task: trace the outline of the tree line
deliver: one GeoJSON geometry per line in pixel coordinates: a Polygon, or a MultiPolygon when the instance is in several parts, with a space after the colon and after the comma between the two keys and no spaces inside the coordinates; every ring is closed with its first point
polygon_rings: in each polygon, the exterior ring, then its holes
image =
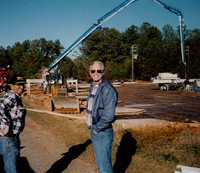
{"type": "MultiPolygon", "coordinates": [[[[187,71],[187,77],[192,78],[200,78],[200,29],[187,30],[185,27],[185,55],[187,66],[182,63],[181,50],[180,35],[179,26],[176,31],[169,23],[163,27],[161,31],[156,27],[148,23],[144,23],[139,27],[132,25],[123,32],[120,32],[114,28],[102,28],[96,31],[88,38],[81,43],[78,47],[80,53],[76,54],[73,60],[66,56],[60,63],[57,69],[64,73],[67,78],[72,77],[78,78],[82,80],[90,81],[89,72],[89,66],[92,61],[99,60],[105,63],[106,67],[105,77],[109,80],[126,80],[132,78],[132,69],[134,66],[134,79],[147,80],[161,72],[169,72],[178,73],[181,78],[185,78],[185,74],[187,71]],[[133,44],[136,48],[134,54],[137,54],[137,59],[132,59],[132,48],[133,44]]],[[[1,67],[11,66],[12,74],[20,74],[27,78],[38,78],[43,68],[47,67],[61,54],[64,49],[59,40],[52,41],[43,38],[30,41],[31,40],[26,40],[22,43],[17,42],[12,46],[5,48],[1,46],[0,49],[0,57],[1,67]]]]}

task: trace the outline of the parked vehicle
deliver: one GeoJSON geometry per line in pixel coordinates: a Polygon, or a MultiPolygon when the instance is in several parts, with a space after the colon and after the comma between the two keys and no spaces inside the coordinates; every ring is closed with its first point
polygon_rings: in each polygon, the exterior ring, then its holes
{"type": "Polygon", "coordinates": [[[184,90],[192,91],[193,83],[195,80],[200,81],[196,79],[188,79],[188,86],[187,88],[185,83],[186,79],[183,79],[179,78],[178,74],[177,73],[173,74],[173,73],[164,72],[162,73],[158,73],[158,76],[154,77],[151,77],[151,82],[157,84],[158,84],[158,89],[161,90],[167,91],[172,90],[181,90],[186,89],[184,90]]]}
{"type": "Polygon", "coordinates": [[[185,79],[181,79],[179,78],[177,73],[175,74],[164,72],[166,73],[159,73],[157,77],[151,77],[151,82],[157,84],[158,84],[158,89],[167,91],[172,90],[180,90],[184,89],[184,83],[182,83],[186,80],[185,79]]]}
{"type": "Polygon", "coordinates": [[[0,95],[4,90],[6,92],[8,88],[8,81],[11,76],[11,74],[9,66],[7,68],[1,67],[0,68],[0,95]]]}

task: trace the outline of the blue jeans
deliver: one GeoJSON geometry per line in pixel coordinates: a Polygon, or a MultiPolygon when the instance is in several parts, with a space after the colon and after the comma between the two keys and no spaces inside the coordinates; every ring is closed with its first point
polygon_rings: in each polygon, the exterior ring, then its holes
{"type": "Polygon", "coordinates": [[[94,133],[92,127],[90,130],[91,139],[93,144],[94,151],[96,160],[97,168],[100,173],[113,173],[113,171],[111,159],[111,151],[113,138],[114,136],[113,129],[112,127],[107,129],[106,130],[101,132],[98,134],[96,134],[94,133]]]}
{"type": "Polygon", "coordinates": [[[18,162],[20,157],[20,144],[19,137],[0,137],[0,155],[4,156],[3,157],[4,163],[4,171],[7,173],[17,173],[18,162]]]}

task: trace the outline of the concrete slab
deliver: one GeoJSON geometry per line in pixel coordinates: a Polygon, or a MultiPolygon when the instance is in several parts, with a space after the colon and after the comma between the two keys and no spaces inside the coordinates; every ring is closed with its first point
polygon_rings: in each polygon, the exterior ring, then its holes
{"type": "Polygon", "coordinates": [[[114,122],[117,124],[123,126],[121,127],[139,126],[154,125],[162,125],[173,124],[173,122],[166,121],[164,120],[154,119],[148,118],[150,119],[125,119],[127,120],[123,119],[118,119],[114,122]]]}
{"type": "Polygon", "coordinates": [[[118,115],[133,115],[137,113],[145,111],[145,109],[137,109],[133,108],[121,107],[116,107],[116,111],[115,114],[118,115]]]}
{"type": "Polygon", "coordinates": [[[128,108],[141,107],[151,107],[155,105],[156,104],[136,104],[132,105],[126,105],[124,106],[128,108]]]}

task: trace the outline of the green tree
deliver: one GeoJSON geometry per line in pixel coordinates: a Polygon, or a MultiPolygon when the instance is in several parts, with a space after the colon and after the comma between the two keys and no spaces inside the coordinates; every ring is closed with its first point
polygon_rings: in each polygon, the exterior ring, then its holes
{"type": "Polygon", "coordinates": [[[11,69],[12,67],[12,75],[19,74],[23,74],[23,70],[24,71],[22,67],[23,59],[23,54],[25,47],[24,47],[18,42],[16,42],[13,46],[11,50],[11,58],[13,59],[13,63],[11,69]]]}
{"type": "MultiPolygon", "coordinates": [[[[106,64],[106,66],[110,66],[109,65],[114,62],[115,64],[120,66],[125,63],[127,57],[126,56],[126,49],[125,45],[123,41],[122,35],[120,32],[113,28],[109,29],[110,28],[103,28],[96,32],[84,42],[82,46],[81,51],[83,54],[82,59],[83,57],[84,61],[89,62],[86,64],[90,64],[92,61],[99,60],[106,64]]],[[[116,77],[117,73],[110,75],[116,77]]],[[[110,71],[114,73],[113,69],[110,71]]]]}
{"type": "Polygon", "coordinates": [[[124,64],[125,72],[124,77],[129,78],[131,78],[132,74],[131,71],[132,73],[132,56],[131,49],[132,45],[138,44],[137,43],[137,41],[139,38],[140,37],[139,28],[133,25],[131,26],[130,27],[126,29],[124,33],[122,33],[122,38],[124,46],[125,51],[124,51],[125,53],[122,52],[122,56],[124,57],[123,66],[124,64]]]}
{"type": "Polygon", "coordinates": [[[110,61],[112,60],[116,62],[123,62],[124,57],[122,56],[121,55],[121,51],[122,52],[124,48],[123,47],[122,36],[120,32],[113,28],[109,29],[110,28],[103,28],[98,31],[97,31],[83,43],[83,45],[81,49],[81,51],[89,61],[99,60],[105,63],[106,61],[110,61]]]}
{"type": "Polygon", "coordinates": [[[21,74],[26,78],[38,78],[39,74],[40,76],[41,70],[40,72],[41,67],[46,63],[44,62],[43,61],[43,56],[34,48],[29,49],[28,51],[23,53],[23,62],[21,64],[23,71],[21,74]]]}
{"type": "Polygon", "coordinates": [[[164,70],[164,65],[163,65],[165,58],[164,54],[164,50],[162,40],[162,35],[161,33],[156,27],[152,26],[148,23],[143,23],[140,29],[141,33],[140,37],[137,41],[138,51],[138,58],[136,62],[137,67],[135,68],[139,71],[136,74],[140,76],[140,79],[145,80],[149,80],[150,77],[156,75],[164,70]]]}
{"type": "Polygon", "coordinates": [[[73,76],[73,70],[72,72],[74,65],[74,64],[72,60],[68,57],[65,57],[60,64],[57,69],[57,71],[59,71],[65,74],[66,77],[69,78],[73,76]]]}
{"type": "Polygon", "coordinates": [[[32,40],[34,41],[25,40],[22,44],[18,42],[15,43],[12,47],[8,47],[7,50],[6,50],[2,48],[0,50],[0,58],[5,57],[4,63],[2,60],[2,62],[6,65],[4,66],[11,65],[12,69],[12,74],[21,74],[25,76],[27,78],[37,78],[43,66],[48,67],[51,62],[60,55],[61,52],[63,48],[60,43],[59,40],[56,40],[55,43],[51,40],[47,41],[43,38],[39,39],[41,40],[32,40]]]}
{"type": "Polygon", "coordinates": [[[91,79],[89,73],[89,67],[92,61],[88,60],[85,56],[84,54],[83,54],[79,56],[74,60],[73,75],[76,78],[78,78],[82,80],[86,80],[87,82],[91,82],[91,79]]]}
{"type": "Polygon", "coordinates": [[[181,72],[178,70],[180,65],[181,57],[177,57],[180,56],[180,41],[171,25],[168,24],[163,27],[163,43],[165,54],[165,60],[164,62],[165,66],[165,70],[166,72],[173,71],[174,73],[181,72]]]}
{"type": "Polygon", "coordinates": [[[0,60],[1,64],[0,67],[7,67],[8,64],[9,66],[9,60],[10,59],[6,58],[6,49],[1,46],[0,49],[0,60]]]}
{"type": "Polygon", "coordinates": [[[189,68],[189,72],[188,77],[191,78],[199,78],[200,76],[200,67],[199,69],[200,63],[200,48],[199,50],[200,44],[200,29],[197,29],[197,28],[193,30],[187,30],[186,33],[185,47],[189,46],[189,51],[186,51],[185,57],[186,61],[189,68]]]}

